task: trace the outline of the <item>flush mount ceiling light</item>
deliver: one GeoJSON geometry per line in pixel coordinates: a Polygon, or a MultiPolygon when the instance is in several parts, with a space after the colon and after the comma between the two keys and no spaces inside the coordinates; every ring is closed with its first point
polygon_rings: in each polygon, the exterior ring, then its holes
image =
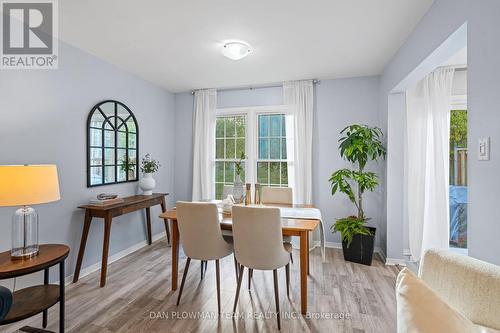
{"type": "Polygon", "coordinates": [[[247,43],[239,41],[240,42],[229,42],[225,44],[224,45],[222,49],[222,54],[226,57],[233,60],[239,60],[245,57],[250,53],[252,52],[251,46],[247,43]]]}

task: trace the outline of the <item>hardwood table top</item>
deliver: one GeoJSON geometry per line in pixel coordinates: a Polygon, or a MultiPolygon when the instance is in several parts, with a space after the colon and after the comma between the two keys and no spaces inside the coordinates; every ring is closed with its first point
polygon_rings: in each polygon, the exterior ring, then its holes
{"type": "Polygon", "coordinates": [[[114,209],[128,206],[144,202],[161,198],[170,194],[168,193],[154,193],[151,195],[135,195],[121,198],[125,201],[119,203],[108,205],[96,205],[88,204],[79,206],[78,208],[105,211],[114,209]]]}
{"type": "MultiPolygon", "coordinates": [[[[287,218],[282,218],[282,229],[285,231],[312,231],[320,224],[319,220],[315,219],[287,218]]],[[[230,213],[226,213],[219,210],[219,216],[222,229],[232,229],[232,217],[230,213]]],[[[287,205],[267,204],[265,205],[253,205],[256,206],[294,208],[316,208],[312,205],[301,205],[303,204],[287,205]]],[[[168,210],[164,213],[160,214],[160,218],[173,220],[177,220],[177,212],[175,208],[168,210]]]]}
{"type": "Polygon", "coordinates": [[[47,267],[54,265],[67,257],[69,253],[70,249],[68,246],[61,244],[43,244],[39,246],[39,255],[25,259],[12,259],[10,255],[10,251],[7,251],[0,253],[0,279],[5,279],[28,274],[39,271],[47,267]]]}

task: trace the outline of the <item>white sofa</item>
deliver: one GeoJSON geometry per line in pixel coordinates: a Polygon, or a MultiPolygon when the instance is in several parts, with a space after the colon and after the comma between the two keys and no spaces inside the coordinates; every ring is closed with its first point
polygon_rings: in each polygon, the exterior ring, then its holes
{"type": "Polygon", "coordinates": [[[420,265],[419,276],[431,289],[453,307],[475,324],[495,329],[500,331],[500,267],[469,257],[448,251],[431,249],[425,253],[420,265]]]}

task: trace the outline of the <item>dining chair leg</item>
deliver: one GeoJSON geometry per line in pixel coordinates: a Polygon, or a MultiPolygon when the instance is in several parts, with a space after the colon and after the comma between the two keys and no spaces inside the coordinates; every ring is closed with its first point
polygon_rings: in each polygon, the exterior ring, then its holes
{"type": "Polygon", "coordinates": [[[219,261],[217,258],[216,263],[216,272],[217,296],[218,312],[219,316],[221,314],[220,293],[220,268],[219,261]]]}
{"type": "Polygon", "coordinates": [[[286,276],[286,280],[287,292],[287,296],[289,296],[289,292],[290,278],[290,263],[289,263],[285,266],[286,276]]]}
{"type": "Polygon", "coordinates": [[[208,266],[208,262],[203,260],[201,262],[201,280],[203,279],[206,274],[205,275],[208,266]]]}
{"type": "Polygon", "coordinates": [[[201,265],[200,268],[201,275],[200,280],[203,280],[204,274],[204,261],[201,261],[200,264],[201,265]]]}
{"type": "Polygon", "coordinates": [[[274,283],[275,299],[277,315],[278,330],[280,330],[281,329],[280,316],[279,297],[278,288],[278,274],[277,269],[274,269],[273,271],[274,283]]]}
{"type": "Polygon", "coordinates": [[[187,259],[183,274],[183,276],[181,284],[177,301],[176,305],[178,306],[180,302],[181,297],[185,282],[189,267],[191,259],[190,257],[187,257],[187,259]]]}
{"type": "Polygon", "coordinates": [[[236,258],[233,254],[235,268],[236,282],[238,281],[238,273],[239,269],[238,266],[239,266],[237,262],[236,258]]]}
{"type": "Polygon", "coordinates": [[[293,260],[293,255],[291,251],[290,254],[290,258],[292,265],[294,263],[293,260]]]}
{"type": "Polygon", "coordinates": [[[251,288],[251,281],[253,274],[253,269],[249,268],[248,271],[248,290],[252,289],[251,288]]]}
{"type": "Polygon", "coordinates": [[[244,267],[243,265],[240,265],[240,269],[239,271],[237,288],[235,298],[233,309],[233,313],[235,313],[239,296],[242,280],[243,277],[244,267]]]}

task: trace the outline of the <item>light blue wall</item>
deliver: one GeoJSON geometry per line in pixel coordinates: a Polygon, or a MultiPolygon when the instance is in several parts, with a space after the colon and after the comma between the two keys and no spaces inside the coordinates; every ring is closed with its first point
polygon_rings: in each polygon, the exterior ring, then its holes
{"type": "Polygon", "coordinates": [[[218,92],[217,101],[217,107],[220,108],[241,107],[252,106],[258,106],[281,105],[283,102],[283,95],[282,88],[278,86],[279,87],[272,87],[253,89],[246,89],[224,90],[218,92]]]}
{"type": "MultiPolygon", "coordinates": [[[[467,21],[468,59],[468,145],[469,149],[468,174],[469,191],[468,230],[469,255],[496,264],[500,264],[500,224],[498,220],[500,209],[498,202],[500,195],[500,178],[497,173],[500,168],[500,156],[498,148],[500,144],[500,94],[500,82],[498,78],[500,74],[500,45],[497,40],[500,29],[500,2],[496,0],[471,1],[467,0],[436,0],[432,6],[391,62],[387,66],[381,78],[380,103],[380,123],[386,128],[388,120],[387,112],[388,93],[454,32],[467,21]],[[477,161],[477,144],[479,137],[491,136],[491,161],[477,161]]],[[[402,234],[391,234],[391,230],[387,230],[387,242],[401,242],[393,247],[402,250],[402,234]]]]}
{"type": "MultiPolygon", "coordinates": [[[[323,80],[316,88],[313,146],[313,202],[320,208],[327,227],[327,241],[340,242],[340,235],[332,235],[329,231],[330,225],[338,218],[352,215],[356,213],[351,202],[344,196],[332,197],[328,180],[333,170],[351,166],[339,157],[338,146],[339,132],[346,126],[354,123],[375,126],[379,126],[377,114],[379,81],[379,77],[364,77],[358,78],[331,80],[323,80]]],[[[365,214],[373,219],[369,223],[378,227],[386,221],[380,221],[382,204],[381,187],[374,192],[365,194],[365,214]]],[[[378,164],[370,163],[367,168],[379,174],[384,162],[378,164]]],[[[381,236],[378,232],[376,239],[376,244],[378,247],[381,236]]]]}
{"type": "Polygon", "coordinates": [[[192,187],[193,143],[193,104],[194,100],[191,93],[183,93],[179,94],[175,94],[175,152],[175,185],[174,189],[176,200],[186,200],[188,201],[192,199],[192,187]]]}
{"type": "MultiPolygon", "coordinates": [[[[67,275],[73,274],[83,223],[83,211],[76,208],[101,192],[115,192],[121,195],[135,195],[137,183],[114,185],[88,189],[86,185],[86,120],[91,107],[104,99],[117,99],[128,105],[137,118],[140,129],[140,156],[149,152],[163,164],[156,177],[158,191],[174,192],[174,134],[175,114],[174,95],[161,89],[71,46],[61,43],[59,70],[0,71],[0,164],[51,163],[58,164],[61,198],[58,202],[37,206],[40,218],[40,243],[64,243],[70,246],[71,250],[67,263],[67,275]]],[[[144,211],[116,218],[112,226],[110,245],[110,256],[144,240],[145,236],[144,211]]],[[[83,267],[87,267],[101,260],[103,231],[102,219],[94,219],[90,232],[83,267]]],[[[10,249],[11,230],[10,221],[14,208],[1,208],[0,209],[0,251],[10,249]]],[[[160,209],[155,207],[152,211],[153,221],[153,234],[164,231],[163,223],[157,218],[160,209]]],[[[57,270],[53,270],[53,278],[57,277],[57,270]]],[[[169,197],[169,203],[174,202],[174,197],[169,197]]]]}
{"type": "MultiPolygon", "coordinates": [[[[328,229],[335,217],[341,217],[354,213],[352,206],[348,200],[341,197],[331,198],[328,180],[329,176],[333,170],[349,165],[338,157],[338,145],[339,131],[349,124],[356,123],[363,123],[373,125],[378,125],[378,117],[379,77],[364,77],[351,79],[323,80],[315,88],[315,97],[313,149],[313,201],[321,210],[328,229]]],[[[177,138],[176,155],[175,191],[178,199],[191,200],[192,174],[192,128],[193,98],[190,93],[176,94],[176,121],[175,125],[177,138]]],[[[218,91],[218,99],[217,103],[219,108],[273,105],[281,105],[283,101],[282,87],[218,91]]],[[[380,188],[376,193],[366,195],[367,214],[373,217],[373,221],[377,226],[380,222],[382,197],[380,188]]],[[[327,240],[333,242],[339,242],[340,238],[327,230],[327,240]]],[[[374,171],[379,171],[381,166],[372,165],[374,171]]]]}

